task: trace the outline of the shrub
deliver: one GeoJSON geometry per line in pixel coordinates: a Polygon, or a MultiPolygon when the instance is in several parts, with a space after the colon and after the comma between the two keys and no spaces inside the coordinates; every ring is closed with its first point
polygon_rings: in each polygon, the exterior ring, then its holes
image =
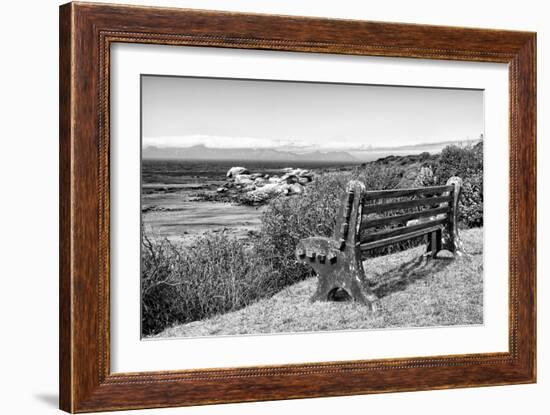
{"type": "Polygon", "coordinates": [[[483,172],[478,172],[467,177],[463,182],[462,195],[459,201],[459,212],[458,219],[460,223],[467,227],[476,227],[483,226],[483,172]]]}
{"type": "Polygon", "coordinates": [[[171,324],[188,322],[203,319],[214,315],[239,309],[264,296],[269,296],[280,290],[280,282],[268,263],[256,255],[246,243],[222,234],[211,234],[198,238],[192,246],[184,247],[165,240],[150,239],[143,234],[142,241],[142,272],[141,276],[142,294],[142,334],[147,335],[158,333],[171,324]]]}
{"type": "Polygon", "coordinates": [[[384,190],[398,187],[405,171],[404,168],[396,166],[381,166],[373,163],[366,166],[366,168],[359,168],[353,171],[351,178],[360,181],[365,184],[367,190],[384,190]]]}
{"type": "Polygon", "coordinates": [[[462,196],[459,203],[459,223],[463,226],[468,227],[483,226],[483,141],[473,146],[462,147],[451,145],[444,148],[438,161],[435,165],[435,175],[437,176],[439,183],[444,184],[451,176],[460,176],[463,180],[462,196]]]}
{"type": "Polygon", "coordinates": [[[455,145],[446,146],[442,151],[437,163],[435,163],[435,174],[438,178],[440,183],[445,183],[451,176],[460,176],[463,180],[472,175],[483,171],[483,143],[481,142],[473,146],[460,147],[455,145]]]}

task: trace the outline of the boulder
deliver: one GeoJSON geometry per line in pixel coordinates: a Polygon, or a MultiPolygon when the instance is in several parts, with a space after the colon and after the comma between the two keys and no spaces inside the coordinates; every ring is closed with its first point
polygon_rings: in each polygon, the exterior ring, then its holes
{"type": "Polygon", "coordinates": [[[244,174],[239,174],[235,176],[234,181],[236,185],[248,185],[253,183],[253,181],[250,175],[244,174]]]}
{"type": "Polygon", "coordinates": [[[233,167],[229,169],[226,175],[229,178],[233,178],[237,176],[238,175],[245,174],[249,174],[249,170],[243,167],[233,167]]]}
{"type": "Polygon", "coordinates": [[[264,186],[267,182],[264,178],[260,177],[261,178],[256,178],[254,181],[254,185],[258,187],[264,186]]]}
{"type": "Polygon", "coordinates": [[[252,184],[249,184],[245,186],[243,190],[244,192],[248,192],[252,191],[256,189],[256,187],[253,182],[252,184]]]}
{"type": "Polygon", "coordinates": [[[297,183],[296,183],[289,185],[288,192],[290,194],[302,194],[304,191],[304,187],[301,185],[297,183]]]}
{"type": "Polygon", "coordinates": [[[313,173],[310,171],[305,169],[295,168],[286,168],[281,170],[287,175],[292,176],[290,175],[301,177],[312,177],[313,173]]]}
{"type": "Polygon", "coordinates": [[[288,173],[281,177],[281,181],[283,181],[289,184],[297,183],[298,181],[298,177],[295,175],[288,173]]]}
{"type": "Polygon", "coordinates": [[[243,167],[233,167],[227,171],[227,181],[215,190],[224,201],[228,197],[236,201],[247,204],[262,204],[279,195],[296,195],[303,194],[305,190],[304,186],[313,180],[313,172],[304,169],[289,167],[282,169],[281,176],[272,176],[262,173],[253,173],[243,167]]]}
{"type": "Polygon", "coordinates": [[[281,183],[267,183],[265,185],[250,192],[247,193],[252,196],[265,196],[265,198],[271,197],[280,194],[284,194],[288,192],[288,185],[281,183]]]}

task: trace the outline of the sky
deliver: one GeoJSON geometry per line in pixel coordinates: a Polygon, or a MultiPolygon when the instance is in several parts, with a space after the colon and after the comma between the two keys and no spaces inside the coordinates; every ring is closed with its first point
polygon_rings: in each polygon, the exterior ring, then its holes
{"type": "Polygon", "coordinates": [[[408,145],[477,139],[483,132],[483,90],[474,90],[295,82],[181,77],[142,76],[142,124],[143,146],[172,147],[187,147],[200,144],[215,148],[269,148],[288,151],[363,151],[375,147],[394,147],[408,145]]]}

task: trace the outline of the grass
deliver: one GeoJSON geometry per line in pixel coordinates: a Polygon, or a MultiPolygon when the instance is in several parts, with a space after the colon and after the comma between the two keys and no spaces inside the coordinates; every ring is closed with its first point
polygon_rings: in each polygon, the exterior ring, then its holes
{"type": "Polygon", "coordinates": [[[144,235],[142,243],[142,324],[142,331],[145,336],[159,332],[176,321],[183,322],[202,319],[218,313],[239,309],[264,296],[272,295],[288,284],[281,282],[269,267],[267,263],[251,253],[246,243],[223,235],[213,234],[197,239],[191,250],[165,240],[153,240],[144,235]]]}
{"type": "Polygon", "coordinates": [[[185,247],[180,244],[161,239],[149,238],[142,231],[141,318],[142,334],[146,336],[154,335],[174,324],[203,320],[212,316],[237,310],[276,293],[288,286],[312,276],[312,270],[296,261],[295,248],[300,239],[311,236],[320,235],[328,236],[332,234],[337,210],[347,182],[353,178],[359,179],[376,189],[396,187],[399,179],[397,171],[392,168],[369,166],[351,173],[340,173],[325,174],[314,181],[300,197],[282,197],[272,200],[262,216],[262,226],[260,232],[245,242],[223,234],[208,234],[195,240],[192,246],[185,247]]]}
{"type": "Polygon", "coordinates": [[[454,258],[444,251],[434,260],[425,259],[422,255],[425,250],[425,245],[394,254],[369,259],[364,262],[366,272],[373,280],[372,288],[379,298],[379,309],[371,314],[366,307],[354,302],[309,302],[318,280],[313,277],[287,287],[271,297],[262,299],[242,309],[195,322],[174,325],[160,333],[158,337],[188,337],[218,335],[233,335],[364,329],[483,324],[483,228],[476,228],[460,232],[469,256],[454,258]]]}
{"type": "MultiPolygon", "coordinates": [[[[248,307],[260,300],[265,301],[287,287],[312,277],[312,269],[295,261],[295,247],[300,240],[312,236],[331,236],[335,225],[337,211],[349,179],[360,180],[369,190],[377,190],[436,184],[450,174],[458,174],[465,178],[463,195],[459,211],[465,213],[458,218],[461,226],[482,226],[482,210],[483,206],[480,156],[482,152],[480,148],[449,148],[443,151],[442,156],[392,158],[389,163],[369,163],[350,170],[325,172],[317,177],[300,197],[279,197],[270,201],[262,216],[261,229],[244,242],[224,234],[208,235],[196,239],[192,246],[183,246],[160,240],[142,239],[141,310],[142,334],[148,336],[155,335],[174,325],[201,321],[248,307]],[[430,169],[419,164],[433,162],[438,179],[430,169]]],[[[419,245],[418,239],[374,250],[368,254],[387,258],[367,263],[367,268],[385,270],[375,289],[383,299],[402,285],[417,285],[412,283],[443,271],[444,259],[429,264],[415,263],[420,254],[405,254],[395,257],[386,255],[419,245]],[[384,268],[396,260],[392,269],[384,268]],[[422,270],[420,279],[417,270],[422,270]]],[[[392,309],[378,322],[371,322],[369,327],[390,326],[396,311],[392,309]]],[[[318,330],[313,326],[309,329],[279,328],[276,320],[269,323],[271,331],[318,330]]],[[[430,316],[425,323],[421,319],[406,324],[431,324],[430,316]]],[[[452,304],[456,297],[450,296],[440,301],[452,304]]],[[[443,321],[453,319],[452,312],[448,315],[443,312],[443,321]]],[[[459,274],[462,269],[452,269],[452,273],[459,274]]],[[[395,307],[387,304],[381,301],[383,307],[395,307]]],[[[401,325],[404,321],[401,316],[398,320],[401,325]]],[[[377,316],[384,315],[383,309],[377,316]]],[[[445,308],[441,305],[434,308],[445,308]]]]}

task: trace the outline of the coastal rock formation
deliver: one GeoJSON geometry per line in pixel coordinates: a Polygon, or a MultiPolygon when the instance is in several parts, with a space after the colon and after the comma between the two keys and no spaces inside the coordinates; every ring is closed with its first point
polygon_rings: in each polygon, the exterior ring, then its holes
{"type": "Polygon", "coordinates": [[[254,183],[254,182],[249,174],[238,174],[234,176],[234,184],[239,185],[249,185],[254,183]]]}
{"type": "Polygon", "coordinates": [[[227,171],[226,175],[228,179],[221,187],[217,188],[217,193],[225,197],[229,197],[235,201],[247,204],[261,204],[276,196],[283,195],[300,195],[305,191],[304,186],[313,181],[314,173],[306,169],[294,168],[285,168],[281,170],[281,176],[276,175],[272,176],[260,173],[252,173],[247,169],[243,167],[233,167],[227,171]]]}
{"type": "Polygon", "coordinates": [[[226,176],[229,178],[232,178],[238,175],[245,174],[249,174],[249,172],[246,168],[242,167],[233,167],[227,172],[226,176]]]}

